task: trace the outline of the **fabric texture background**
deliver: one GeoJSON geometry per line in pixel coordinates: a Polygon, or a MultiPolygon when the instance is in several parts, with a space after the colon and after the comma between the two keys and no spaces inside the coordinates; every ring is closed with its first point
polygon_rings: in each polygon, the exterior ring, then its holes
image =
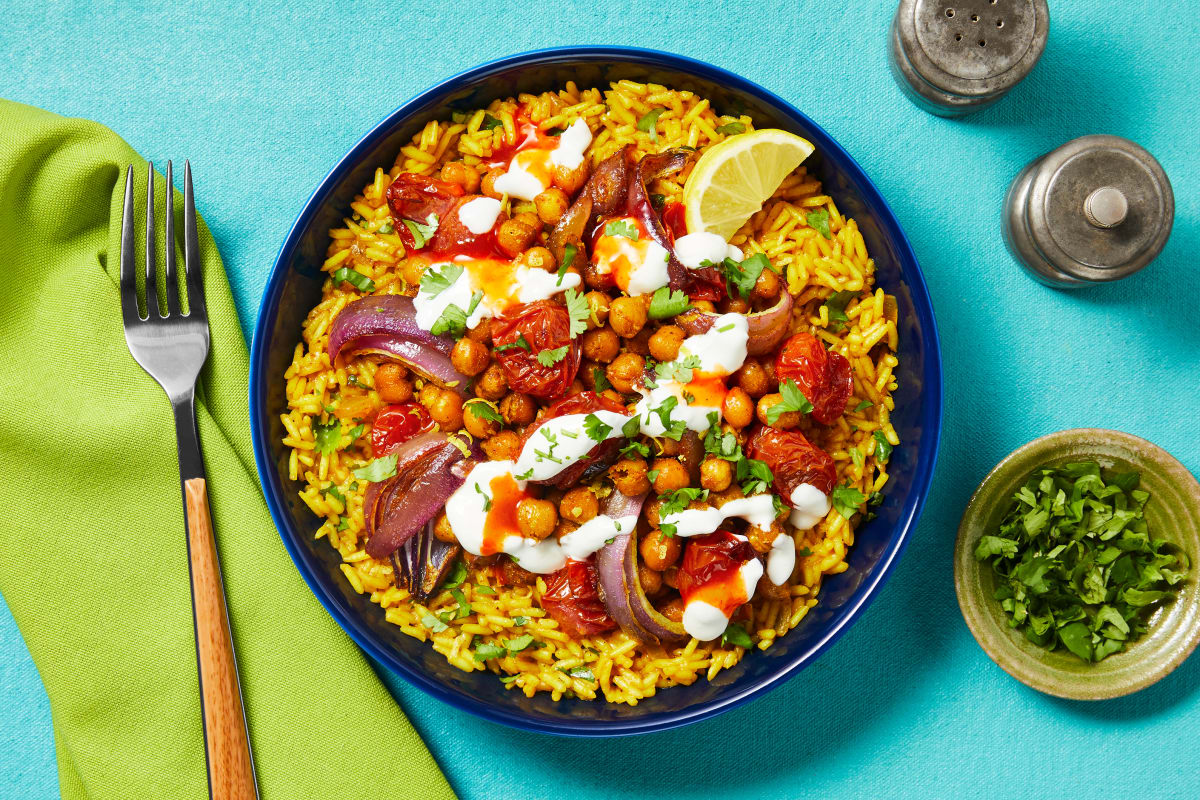
{"type": "MultiPolygon", "coordinates": [[[[9,101],[0,101],[0,260],[6,276],[0,293],[0,450],[0,588],[29,646],[51,700],[64,798],[195,798],[207,793],[184,529],[171,410],[165,395],[130,357],[123,338],[117,280],[124,165],[134,163],[144,210],[146,163],[111,130],[92,122],[69,119],[9,101]]],[[[211,235],[202,227],[201,246],[212,346],[199,386],[198,419],[257,769],[264,798],[357,796],[454,797],[428,752],[363,657],[319,606],[293,568],[272,527],[252,463],[245,388],[248,358],[224,271],[211,235]],[[363,730],[387,744],[394,756],[345,767],[341,756],[361,749],[363,730]]],[[[159,181],[156,217],[165,220],[164,180],[159,181]]]]}
{"type": "MultiPolygon", "coordinates": [[[[935,119],[909,104],[887,74],[885,41],[896,0],[767,0],[753,4],[613,0],[518,6],[477,0],[421,4],[262,0],[253,4],[204,1],[151,9],[145,3],[90,2],[7,9],[0,30],[0,96],[106,123],[148,158],[191,157],[201,209],[225,260],[243,332],[251,330],[268,269],[303,202],[337,159],[391,109],[436,81],[493,57],[551,45],[606,43],[669,49],[736,71],[793,101],[847,148],[880,188],[910,236],[929,284],[943,338],[946,402],[943,442],[935,483],[920,524],[886,588],[840,642],[789,683],[744,708],[678,731],[614,741],[563,740],[517,732],[477,720],[390,678],[394,692],[461,796],[471,798],[738,798],[1056,798],[1071,794],[1192,798],[1200,794],[1195,720],[1200,713],[1200,657],[1193,657],[1161,683],[1128,698],[1093,704],[1055,700],[1023,687],[989,661],[963,624],[952,589],[952,544],[961,511],[978,481],[1008,451],[1046,432],[1077,426],[1109,426],[1147,437],[1200,475],[1198,372],[1200,368],[1200,204],[1195,112],[1200,24],[1193,0],[1052,0],[1048,50],[1029,78],[991,109],[961,120],[935,119]],[[1159,159],[1174,184],[1177,206],[1175,229],[1163,254],[1148,269],[1118,284],[1061,293],[1033,282],[1008,256],[999,237],[1000,208],[1008,183],[1027,162],[1077,135],[1109,132],[1139,141],[1159,159]]],[[[47,798],[57,793],[48,705],[16,627],[0,617],[0,784],[18,797],[47,798]]],[[[320,757],[350,770],[399,761],[393,749],[364,732],[353,750],[327,746],[320,757]]],[[[324,724],[295,730],[306,742],[337,734],[324,724]]],[[[36,274],[16,273],[29,291],[45,288],[36,274]]],[[[27,420],[41,436],[53,420],[27,420]]],[[[28,402],[9,390],[0,405],[28,402]]]]}

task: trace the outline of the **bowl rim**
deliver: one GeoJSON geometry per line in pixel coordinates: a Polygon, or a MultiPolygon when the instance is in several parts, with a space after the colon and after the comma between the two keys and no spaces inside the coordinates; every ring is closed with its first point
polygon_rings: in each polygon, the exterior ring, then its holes
{"type": "MultiPolygon", "coordinates": [[[[956,534],[953,556],[955,592],[960,611],[971,634],[988,658],[1012,677],[1029,687],[1047,695],[1075,701],[1101,701],[1126,696],[1145,689],[1166,677],[1185,661],[1200,643],[1200,621],[1195,614],[1178,619],[1181,624],[1191,623],[1191,630],[1182,630],[1180,646],[1134,678],[1123,682],[1105,681],[1106,674],[1094,675],[1092,680],[1059,682],[1054,678],[1067,673],[1032,658],[1003,635],[994,635],[993,615],[982,609],[996,602],[982,592],[978,577],[987,572],[982,566],[976,567],[973,536],[988,512],[981,504],[993,486],[1006,483],[1017,486],[1032,473],[1018,468],[1027,456],[1034,455],[1041,464],[1088,458],[1083,454],[1065,453],[1072,443],[1082,438],[1102,439],[1132,454],[1132,463],[1157,463],[1169,474],[1168,483],[1174,482],[1185,488],[1196,487],[1196,497],[1200,498],[1200,484],[1182,463],[1165,449],[1142,437],[1119,430],[1102,428],[1071,428],[1052,432],[1036,438],[1012,450],[992,467],[973,492],[964,509],[956,534]]],[[[1098,461],[1111,457],[1110,453],[1094,445],[1086,448],[1098,461]]],[[[1200,509],[1200,499],[1194,505],[1200,509]]]]}
{"type": "Polygon", "coordinates": [[[877,596],[904,551],[920,517],[932,483],[941,436],[943,408],[942,370],[939,337],[928,288],[911,243],[890,207],[866,172],[823,128],[788,101],[760,85],[727,70],[696,59],[658,50],[612,45],[580,45],[531,50],[496,58],[437,82],[392,110],[340,158],[312,192],[280,247],[263,290],[251,342],[249,394],[251,431],[256,465],[265,498],[279,535],[301,576],[327,612],[367,655],[427,694],[475,716],[521,730],[573,737],[621,736],[670,729],[706,719],[745,704],[786,682],[836,642],[877,596]],[[357,165],[399,121],[422,106],[461,87],[515,67],[557,63],[582,64],[606,61],[676,70],[749,94],[807,128],[816,148],[857,180],[862,198],[877,210],[879,226],[895,244],[898,264],[910,288],[927,349],[923,373],[924,404],[918,413],[923,424],[910,492],[911,508],[899,517],[872,573],[863,580],[842,616],[822,637],[764,678],[734,692],[650,718],[607,720],[576,719],[552,720],[515,716],[507,711],[466,700],[420,670],[399,661],[347,618],[313,575],[305,567],[296,538],[270,479],[275,471],[265,433],[259,426],[256,409],[265,405],[265,344],[289,261],[300,240],[343,174],[357,165]]]}

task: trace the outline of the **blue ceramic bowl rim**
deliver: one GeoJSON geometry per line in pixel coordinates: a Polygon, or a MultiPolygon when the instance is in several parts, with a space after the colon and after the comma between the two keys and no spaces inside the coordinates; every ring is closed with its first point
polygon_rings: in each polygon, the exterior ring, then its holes
{"type": "Polygon", "coordinates": [[[432,696],[462,711],[517,729],[573,737],[599,737],[638,734],[684,726],[740,706],[787,681],[831,646],[869,606],[902,554],[924,506],[932,480],[941,434],[943,394],[939,338],[929,293],[910,242],[879,190],[855,160],[814,121],[782,97],[732,72],[695,59],[658,50],[619,46],[566,46],[528,51],[492,60],[441,81],[393,110],[343,156],[313,192],[282,244],[267,281],[259,308],[251,345],[249,397],[251,429],[255,461],[268,507],[287,551],[313,593],[338,624],[373,659],[432,696]],[[266,342],[290,256],[343,173],[354,168],[400,119],[467,82],[474,82],[514,67],[572,60],[588,62],[608,60],[678,70],[756,96],[784,112],[811,132],[810,139],[823,156],[856,178],[867,201],[878,210],[879,224],[896,245],[900,268],[909,286],[928,350],[922,375],[925,400],[920,415],[923,434],[910,494],[912,501],[907,516],[898,519],[887,547],[855,600],[851,601],[844,616],[821,639],[767,677],[734,693],[649,720],[589,720],[549,721],[515,717],[490,706],[464,700],[418,670],[414,670],[365,635],[359,634],[303,563],[298,543],[270,479],[274,470],[269,445],[254,410],[265,406],[266,342]]]}

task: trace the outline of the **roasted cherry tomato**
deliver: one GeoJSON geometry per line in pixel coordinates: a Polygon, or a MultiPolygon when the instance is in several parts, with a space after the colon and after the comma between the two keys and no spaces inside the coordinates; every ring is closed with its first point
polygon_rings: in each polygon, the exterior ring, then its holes
{"type": "Polygon", "coordinates": [[[388,455],[398,449],[400,445],[414,437],[418,434],[433,429],[433,422],[427,410],[417,402],[408,402],[387,406],[379,412],[374,421],[370,435],[373,457],[388,455]]]}
{"type": "MultiPolygon", "coordinates": [[[[610,438],[595,445],[586,456],[565,469],[549,480],[536,482],[564,489],[597,476],[615,461],[623,441],[619,438],[610,438]]],[[[583,391],[569,396],[552,404],[541,419],[539,425],[528,428],[521,442],[522,446],[535,434],[540,424],[559,416],[591,413],[603,410],[625,415],[627,411],[623,405],[609,398],[591,391],[583,391]]]]}
{"type": "Polygon", "coordinates": [[[570,338],[570,316],[565,307],[549,300],[544,300],[512,307],[493,319],[492,334],[498,361],[504,371],[509,389],[541,398],[559,397],[569,388],[578,370],[581,358],[581,350],[578,341],[570,338]],[[539,361],[537,354],[566,347],[548,367],[539,361]]]}
{"type": "Polygon", "coordinates": [[[462,186],[411,173],[401,173],[390,185],[385,195],[395,223],[395,229],[408,249],[416,245],[411,232],[403,223],[403,219],[426,225],[430,214],[436,214],[439,220],[445,217],[447,213],[464,193],[462,186]]]}
{"type": "Polygon", "coordinates": [[[780,382],[789,379],[793,380],[804,395],[813,405],[812,417],[823,424],[833,424],[842,415],[853,388],[850,363],[844,356],[828,351],[816,336],[810,333],[799,333],[787,339],[776,360],[776,376],[780,382]]]}
{"type": "Polygon", "coordinates": [[[828,495],[837,484],[837,475],[833,459],[821,449],[815,446],[799,431],[792,430],[784,431],[762,425],[747,443],[747,452],[751,458],[764,461],[772,470],[776,492],[788,502],[797,486],[807,483],[828,495]]]}
{"type": "Polygon", "coordinates": [[[565,567],[545,577],[546,591],[541,598],[541,605],[562,627],[564,631],[573,636],[587,636],[616,628],[616,624],[609,616],[598,592],[596,570],[591,560],[585,561],[568,560],[565,567]]]}
{"type": "Polygon", "coordinates": [[[449,259],[460,255],[478,259],[495,258],[505,261],[512,260],[497,247],[496,233],[501,223],[507,219],[507,215],[501,213],[491,228],[479,234],[472,232],[461,219],[458,213],[462,206],[480,197],[480,195],[471,195],[458,198],[447,213],[439,217],[440,223],[429,245],[429,250],[440,258],[449,259]]]}
{"type": "Polygon", "coordinates": [[[737,574],[742,565],[756,557],[753,547],[746,541],[725,530],[719,530],[714,533],[693,537],[687,543],[679,569],[677,580],[679,593],[685,604],[696,595],[702,593],[702,599],[719,608],[727,615],[747,600],[741,580],[737,574]],[[712,587],[707,591],[702,591],[705,587],[712,587]]]}
{"type": "Polygon", "coordinates": [[[677,239],[687,234],[686,218],[686,210],[683,204],[679,202],[674,201],[664,204],[661,215],[665,228],[677,239]]]}

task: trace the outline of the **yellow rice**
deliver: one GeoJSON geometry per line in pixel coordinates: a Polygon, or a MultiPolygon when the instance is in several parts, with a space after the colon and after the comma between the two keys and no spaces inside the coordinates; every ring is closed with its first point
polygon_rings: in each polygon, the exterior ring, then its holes
{"type": "MultiPolygon", "coordinates": [[[[367,462],[366,453],[343,438],[343,449],[325,456],[316,450],[312,423],[352,374],[371,386],[374,366],[365,362],[334,368],[325,350],[331,323],[345,304],[359,295],[327,280],[321,302],[308,315],[292,362],[285,375],[288,409],[281,417],[290,451],[289,477],[305,485],[299,496],[323,522],[316,534],[340,552],[346,579],[356,592],[367,594],[404,633],[426,642],[462,671],[490,670],[528,697],[540,692],[635,705],[661,688],[712,678],[744,657],[743,648],[691,640],[681,647],[646,646],[620,631],[572,640],[537,603],[545,582],[521,589],[489,586],[490,572],[472,573],[461,587],[473,613],[435,634],[421,622],[432,614],[456,608],[457,602],[445,589],[422,605],[392,583],[391,563],[366,556],[362,509],[364,485],[349,472],[367,462]],[[528,632],[536,645],[481,664],[473,658],[472,648],[482,642],[498,644],[528,632]],[[567,674],[580,668],[590,671],[595,681],[567,674]],[[344,504],[328,488],[337,486],[344,504]]],[[[893,445],[900,443],[888,417],[894,406],[897,335],[894,301],[878,289],[844,309],[849,321],[839,333],[832,329],[823,302],[835,291],[872,289],[875,270],[855,221],[844,217],[802,165],[731,240],[748,254],[763,252],[786,274],[788,289],[797,296],[794,329],[811,331],[852,362],[855,392],[838,424],[816,430],[810,438],[834,458],[840,480],[868,495],[885,487],[888,471],[876,458],[876,430],[893,445]],[[808,212],[826,209],[833,237],[827,240],[806,223],[808,212]]],[[[752,129],[751,119],[717,114],[705,98],[657,85],[618,81],[605,90],[579,89],[571,82],[560,91],[496,101],[484,109],[449,120],[432,121],[403,148],[391,170],[380,169],[351,205],[352,215],[331,232],[324,271],[349,266],[374,280],[378,293],[411,293],[398,272],[405,248],[393,231],[384,192],[400,172],[435,173],[447,159],[477,164],[501,144],[514,141],[518,103],[541,129],[564,127],[580,117],[588,121],[595,137],[589,155],[594,165],[631,141],[644,153],[684,145],[701,149],[726,138],[716,129],[735,120],[752,129]],[[655,142],[636,125],[651,108],[666,108],[658,119],[655,142]],[[485,131],[485,113],[503,124],[485,131]]],[[[817,602],[822,577],[845,571],[847,550],[855,543],[853,526],[833,510],[812,530],[795,534],[801,554],[785,600],[754,600],[749,631],[763,650],[796,626],[817,602]]],[[[650,191],[678,200],[687,171],[655,182],[650,191]]],[[[529,204],[513,203],[514,214],[529,204]]]]}

